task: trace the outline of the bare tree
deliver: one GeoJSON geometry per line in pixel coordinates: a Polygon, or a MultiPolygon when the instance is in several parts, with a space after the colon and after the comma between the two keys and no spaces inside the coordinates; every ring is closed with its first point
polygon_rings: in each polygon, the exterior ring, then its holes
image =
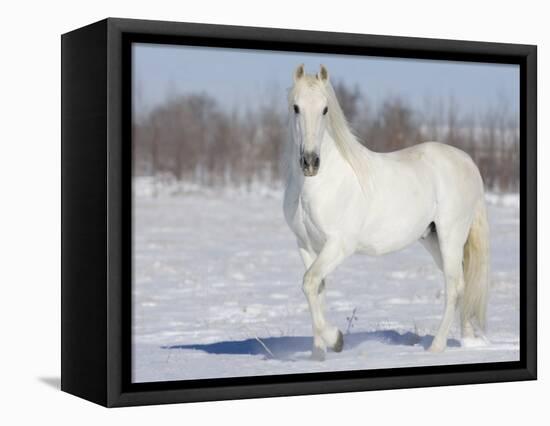
{"type": "MultiPolygon", "coordinates": [[[[287,111],[277,100],[278,94],[265,97],[262,103],[244,112],[220,107],[216,100],[208,95],[198,93],[183,96],[173,97],[151,111],[136,118],[132,126],[134,165],[133,174],[154,176],[169,175],[181,181],[195,182],[204,185],[250,185],[257,181],[268,183],[279,181],[282,177],[280,166],[283,149],[288,140],[287,111]]],[[[334,87],[340,103],[349,121],[363,143],[374,151],[386,152],[404,148],[423,141],[438,141],[455,146],[469,153],[480,169],[488,188],[503,191],[517,190],[519,185],[519,145],[518,114],[510,111],[505,100],[499,99],[494,106],[480,113],[469,111],[464,115],[454,98],[442,99],[427,98],[422,108],[414,109],[400,97],[387,98],[378,108],[373,108],[367,97],[356,87],[351,88],[338,81],[334,87]]]]}

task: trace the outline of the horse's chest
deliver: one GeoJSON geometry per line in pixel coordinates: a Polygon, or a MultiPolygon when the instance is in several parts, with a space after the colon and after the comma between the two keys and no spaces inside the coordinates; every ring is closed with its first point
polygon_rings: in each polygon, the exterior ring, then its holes
{"type": "Polygon", "coordinates": [[[287,212],[287,221],[295,234],[303,246],[313,249],[317,251],[321,249],[326,241],[327,233],[330,227],[330,220],[326,218],[330,216],[322,200],[316,198],[303,193],[296,193],[291,202],[289,215],[287,212]]]}

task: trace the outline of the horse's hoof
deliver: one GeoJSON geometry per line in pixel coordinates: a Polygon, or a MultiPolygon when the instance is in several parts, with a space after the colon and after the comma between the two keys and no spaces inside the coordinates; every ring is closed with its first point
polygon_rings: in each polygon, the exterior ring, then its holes
{"type": "Polygon", "coordinates": [[[343,334],[339,329],[338,332],[336,343],[335,343],[332,348],[334,352],[340,352],[343,350],[344,342],[343,334]]]}
{"type": "Polygon", "coordinates": [[[441,345],[432,343],[432,344],[428,349],[429,352],[434,353],[440,353],[444,351],[446,347],[445,345],[441,345]]]}
{"type": "Polygon", "coordinates": [[[488,346],[489,343],[487,339],[483,337],[466,337],[461,339],[461,346],[465,348],[473,348],[484,347],[488,346]]]}

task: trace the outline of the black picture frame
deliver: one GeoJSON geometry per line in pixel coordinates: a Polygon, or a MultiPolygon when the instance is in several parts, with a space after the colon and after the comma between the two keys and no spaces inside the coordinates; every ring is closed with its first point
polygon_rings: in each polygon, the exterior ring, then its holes
{"type": "Polygon", "coordinates": [[[537,165],[537,46],[526,45],[259,28],[109,18],[63,35],[62,40],[62,331],[61,389],[104,406],[122,406],[388,389],[526,380],[536,379],[537,327],[536,297],[537,229],[536,169],[537,165]],[[130,47],[132,42],[142,42],[309,52],[339,53],[393,57],[519,64],[520,71],[520,361],[510,362],[422,367],[145,383],[131,383],[131,125],[130,47]]]}

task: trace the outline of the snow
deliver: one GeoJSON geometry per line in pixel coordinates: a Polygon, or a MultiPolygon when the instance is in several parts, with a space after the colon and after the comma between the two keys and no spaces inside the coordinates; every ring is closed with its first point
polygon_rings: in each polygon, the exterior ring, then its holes
{"type": "Polygon", "coordinates": [[[468,363],[511,361],[519,359],[519,210],[516,196],[488,196],[492,242],[492,279],[488,314],[487,341],[461,342],[458,320],[451,331],[446,352],[435,354],[426,351],[438,326],[443,310],[443,277],[423,248],[417,243],[401,252],[376,258],[356,255],[348,259],[329,277],[327,285],[327,319],[346,333],[343,353],[328,352],[325,362],[310,360],[311,323],[306,301],[301,290],[303,268],[293,237],[282,216],[281,191],[259,186],[248,190],[204,190],[198,187],[161,186],[154,192],[146,181],[136,180],[134,189],[133,382],[142,382],[348,370],[468,363]]]}
{"type": "Polygon", "coordinates": [[[520,201],[518,193],[503,194],[488,192],[485,197],[488,204],[497,205],[508,207],[516,207],[518,210],[519,208],[520,201]]]}

